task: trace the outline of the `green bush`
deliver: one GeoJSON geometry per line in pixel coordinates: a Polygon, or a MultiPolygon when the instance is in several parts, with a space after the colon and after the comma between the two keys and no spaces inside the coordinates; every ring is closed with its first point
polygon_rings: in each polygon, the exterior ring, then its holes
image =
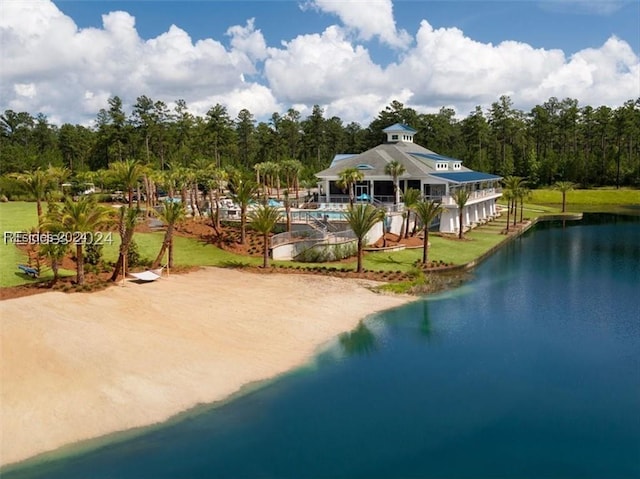
{"type": "Polygon", "coordinates": [[[129,245],[129,248],[127,252],[127,256],[126,261],[130,268],[131,267],[141,266],[142,261],[140,256],[138,244],[132,239],[129,245]]]}
{"type": "Polygon", "coordinates": [[[307,249],[300,253],[295,259],[296,261],[312,263],[320,263],[340,260],[346,258],[353,256],[357,253],[357,246],[354,242],[345,243],[328,245],[317,245],[307,249]]]}
{"type": "Polygon", "coordinates": [[[84,258],[85,264],[96,266],[102,262],[103,252],[103,245],[96,242],[87,243],[85,247],[85,253],[84,258]]]}

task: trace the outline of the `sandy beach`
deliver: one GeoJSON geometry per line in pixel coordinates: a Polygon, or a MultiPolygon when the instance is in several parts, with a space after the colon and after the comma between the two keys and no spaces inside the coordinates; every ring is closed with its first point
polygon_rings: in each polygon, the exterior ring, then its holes
{"type": "Polygon", "coordinates": [[[140,284],[130,282],[100,292],[68,294],[52,292],[0,302],[0,464],[6,465],[79,441],[133,428],[155,424],[197,405],[225,399],[245,385],[274,377],[308,361],[318,349],[342,332],[350,330],[367,315],[406,303],[413,298],[378,294],[367,289],[365,281],[295,274],[257,274],[225,269],[207,268],[188,274],[171,276],[152,283],[140,284]]]}

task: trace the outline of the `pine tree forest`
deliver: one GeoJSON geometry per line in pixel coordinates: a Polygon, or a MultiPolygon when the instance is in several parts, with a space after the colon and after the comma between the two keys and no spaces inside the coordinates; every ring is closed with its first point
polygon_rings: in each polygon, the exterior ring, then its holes
{"type": "Polygon", "coordinates": [[[115,95],[97,114],[92,127],[70,124],[52,125],[44,115],[6,110],[0,116],[0,194],[10,194],[9,176],[14,173],[54,167],[68,171],[69,178],[99,181],[100,172],[108,170],[110,164],[123,160],[135,160],[151,169],[160,171],[179,168],[196,171],[205,166],[255,175],[258,163],[283,164],[296,160],[302,169],[300,177],[312,183],[315,173],[327,167],[337,153],[360,153],[381,143],[384,138],[382,129],[395,123],[404,123],[416,129],[415,142],[439,154],[460,159],[467,168],[503,176],[514,175],[526,178],[531,187],[550,185],[558,181],[571,181],[583,187],[608,186],[640,186],[640,97],[616,108],[605,106],[579,106],[578,100],[552,98],[526,112],[514,108],[508,95],[501,97],[486,110],[478,107],[465,118],[457,118],[453,109],[442,107],[438,113],[422,113],[393,100],[366,128],[355,122],[346,124],[338,117],[326,118],[322,108],[316,105],[306,119],[294,109],[272,115],[268,121],[258,122],[249,110],[243,108],[234,119],[223,105],[213,105],[203,117],[191,115],[184,100],[178,100],[175,107],[169,108],[166,103],[141,96],[129,111],[125,111],[122,100],[115,95]]]}

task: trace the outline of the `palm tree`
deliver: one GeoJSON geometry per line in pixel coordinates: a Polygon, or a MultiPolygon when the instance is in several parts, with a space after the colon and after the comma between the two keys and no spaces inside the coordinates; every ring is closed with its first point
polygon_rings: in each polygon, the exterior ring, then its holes
{"type": "Polygon", "coordinates": [[[241,179],[237,179],[233,186],[232,193],[231,195],[234,202],[240,206],[241,220],[241,243],[243,246],[246,242],[246,232],[247,210],[248,206],[256,197],[258,187],[254,182],[241,179]]]}
{"type": "Polygon", "coordinates": [[[463,211],[468,201],[470,194],[464,187],[460,187],[452,195],[453,199],[456,204],[458,209],[459,218],[459,239],[463,238],[464,231],[463,220],[463,211]]]}
{"type": "Polygon", "coordinates": [[[344,215],[350,227],[354,233],[357,239],[357,272],[362,274],[363,268],[363,253],[364,239],[367,233],[379,222],[384,220],[385,214],[383,210],[377,208],[370,204],[359,204],[355,205],[351,205],[344,215]]]}
{"type": "MultiPolygon", "coordinates": [[[[85,233],[93,233],[99,230],[103,226],[110,222],[111,218],[111,211],[97,204],[94,196],[83,196],[78,201],[74,201],[69,198],[65,199],[61,213],[61,224],[63,231],[71,233],[74,235],[85,233]]],[[[76,255],[77,271],[76,280],[79,285],[84,284],[84,242],[81,237],[75,242],[76,250],[76,255]]]]}
{"type": "Polygon", "coordinates": [[[138,208],[124,207],[124,206],[119,209],[119,232],[121,240],[118,259],[115,265],[110,281],[116,281],[120,273],[121,268],[123,276],[126,273],[124,263],[127,257],[140,211],[138,208]]]}
{"type": "Polygon", "coordinates": [[[160,250],[156,258],[152,264],[152,268],[157,268],[162,260],[162,259],[167,251],[169,256],[168,263],[169,268],[173,268],[173,234],[176,225],[183,221],[186,215],[185,209],[182,203],[171,201],[167,201],[163,203],[162,210],[156,213],[159,219],[167,225],[162,245],[160,250]]]}
{"type": "Polygon", "coordinates": [[[554,188],[562,193],[562,213],[566,212],[566,196],[567,192],[572,191],[576,186],[576,184],[570,181],[559,181],[554,184],[554,188]]]}
{"type": "Polygon", "coordinates": [[[392,177],[394,185],[394,193],[395,195],[394,204],[398,204],[400,201],[400,190],[398,182],[399,177],[404,174],[406,170],[404,166],[399,162],[396,159],[385,165],[385,174],[386,174],[392,177]]]}
{"type": "Polygon", "coordinates": [[[517,215],[516,216],[517,208],[517,203],[520,197],[520,189],[523,188],[525,183],[523,178],[518,176],[509,175],[502,180],[504,185],[504,190],[512,192],[510,196],[511,202],[507,204],[513,213],[513,226],[515,227],[517,215]]]}
{"type": "Polygon", "coordinates": [[[356,183],[363,180],[364,176],[363,172],[356,168],[352,167],[351,168],[347,168],[339,173],[339,178],[337,183],[339,187],[345,190],[348,190],[350,206],[354,206],[355,194],[355,189],[354,187],[356,183]]]}
{"type": "Polygon", "coordinates": [[[144,166],[136,160],[124,160],[122,161],[116,161],[110,165],[110,170],[116,182],[122,185],[127,192],[128,196],[128,205],[130,209],[133,205],[133,192],[144,175],[144,166]]]}
{"type": "Polygon", "coordinates": [[[29,193],[35,197],[37,210],[38,223],[40,226],[43,216],[42,202],[51,188],[53,183],[53,178],[46,172],[39,168],[31,172],[25,172],[14,176],[18,181],[27,191],[29,193]]]}
{"type": "Polygon", "coordinates": [[[506,231],[507,235],[509,233],[510,225],[510,210],[511,212],[510,204],[512,199],[513,193],[510,189],[505,189],[502,196],[503,198],[507,203],[507,212],[506,231]]]}
{"type": "Polygon", "coordinates": [[[290,191],[292,187],[296,189],[296,200],[300,199],[299,198],[299,175],[302,170],[303,166],[301,162],[297,160],[293,159],[286,159],[280,162],[281,169],[285,176],[286,189],[290,191]]]}
{"type": "Polygon", "coordinates": [[[252,228],[263,235],[263,268],[269,268],[269,235],[280,219],[280,211],[276,208],[263,204],[258,207],[249,214],[252,228]]]}
{"type": "Polygon", "coordinates": [[[433,201],[425,200],[421,200],[415,206],[415,212],[420,222],[422,223],[424,235],[423,242],[423,256],[422,263],[427,266],[428,256],[428,247],[429,227],[436,217],[442,213],[443,209],[442,205],[433,201]]]}
{"type": "MultiPolygon", "coordinates": [[[[40,245],[40,251],[50,262],[54,277],[51,284],[55,284],[59,278],[59,267],[62,260],[65,256],[69,248],[69,244],[65,241],[53,241],[40,245]]],[[[42,223],[42,229],[50,233],[54,236],[61,238],[64,233],[64,228],[62,224],[62,217],[59,205],[51,201],[48,206],[47,211],[42,223]]]]}
{"type": "Polygon", "coordinates": [[[409,237],[409,228],[411,216],[411,212],[414,207],[419,201],[421,196],[420,191],[416,189],[411,188],[404,192],[403,199],[404,204],[406,211],[406,217],[405,232],[404,237],[407,238],[409,237]]]}
{"type": "Polygon", "coordinates": [[[209,194],[209,201],[211,210],[212,226],[219,235],[220,223],[220,216],[219,212],[220,198],[220,194],[226,186],[228,179],[228,174],[225,170],[218,168],[213,168],[208,171],[207,176],[206,184],[209,194]]]}
{"type": "Polygon", "coordinates": [[[519,201],[520,201],[520,223],[524,222],[523,221],[523,217],[524,201],[525,199],[529,199],[531,197],[531,193],[529,188],[528,187],[523,185],[519,188],[517,192],[519,201]]]}

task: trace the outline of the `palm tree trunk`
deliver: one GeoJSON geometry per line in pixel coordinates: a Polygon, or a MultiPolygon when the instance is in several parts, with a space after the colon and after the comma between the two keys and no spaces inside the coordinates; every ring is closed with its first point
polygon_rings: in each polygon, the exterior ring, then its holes
{"type": "Polygon", "coordinates": [[[77,273],[77,277],[76,281],[78,285],[84,284],[84,261],[83,246],[81,242],[76,245],[76,251],[77,273]]]}
{"type": "Polygon", "coordinates": [[[263,268],[266,268],[265,269],[269,267],[269,238],[268,234],[264,234],[263,237],[264,242],[263,251],[263,268]]]}
{"type": "MultiPolygon", "coordinates": [[[[172,243],[173,225],[168,225],[167,228],[160,251],[155,259],[152,264],[152,268],[157,268],[160,264],[167,250],[172,243]]],[[[169,254],[170,256],[169,261],[169,267],[173,267],[172,260],[172,252],[170,249],[169,254]]]]}
{"type": "Polygon", "coordinates": [[[423,259],[422,261],[425,266],[427,265],[428,255],[428,226],[425,226],[424,232],[423,245],[423,259]]]}
{"type": "Polygon", "coordinates": [[[407,210],[407,215],[405,232],[404,237],[407,238],[409,237],[409,228],[411,215],[411,211],[409,210],[407,210]]]}
{"type": "Polygon", "coordinates": [[[358,252],[357,255],[357,273],[362,273],[363,271],[363,247],[362,240],[358,238],[357,247],[358,252]]]}
{"type": "Polygon", "coordinates": [[[241,208],[241,244],[244,245],[246,241],[246,206],[242,205],[241,208]]]}

